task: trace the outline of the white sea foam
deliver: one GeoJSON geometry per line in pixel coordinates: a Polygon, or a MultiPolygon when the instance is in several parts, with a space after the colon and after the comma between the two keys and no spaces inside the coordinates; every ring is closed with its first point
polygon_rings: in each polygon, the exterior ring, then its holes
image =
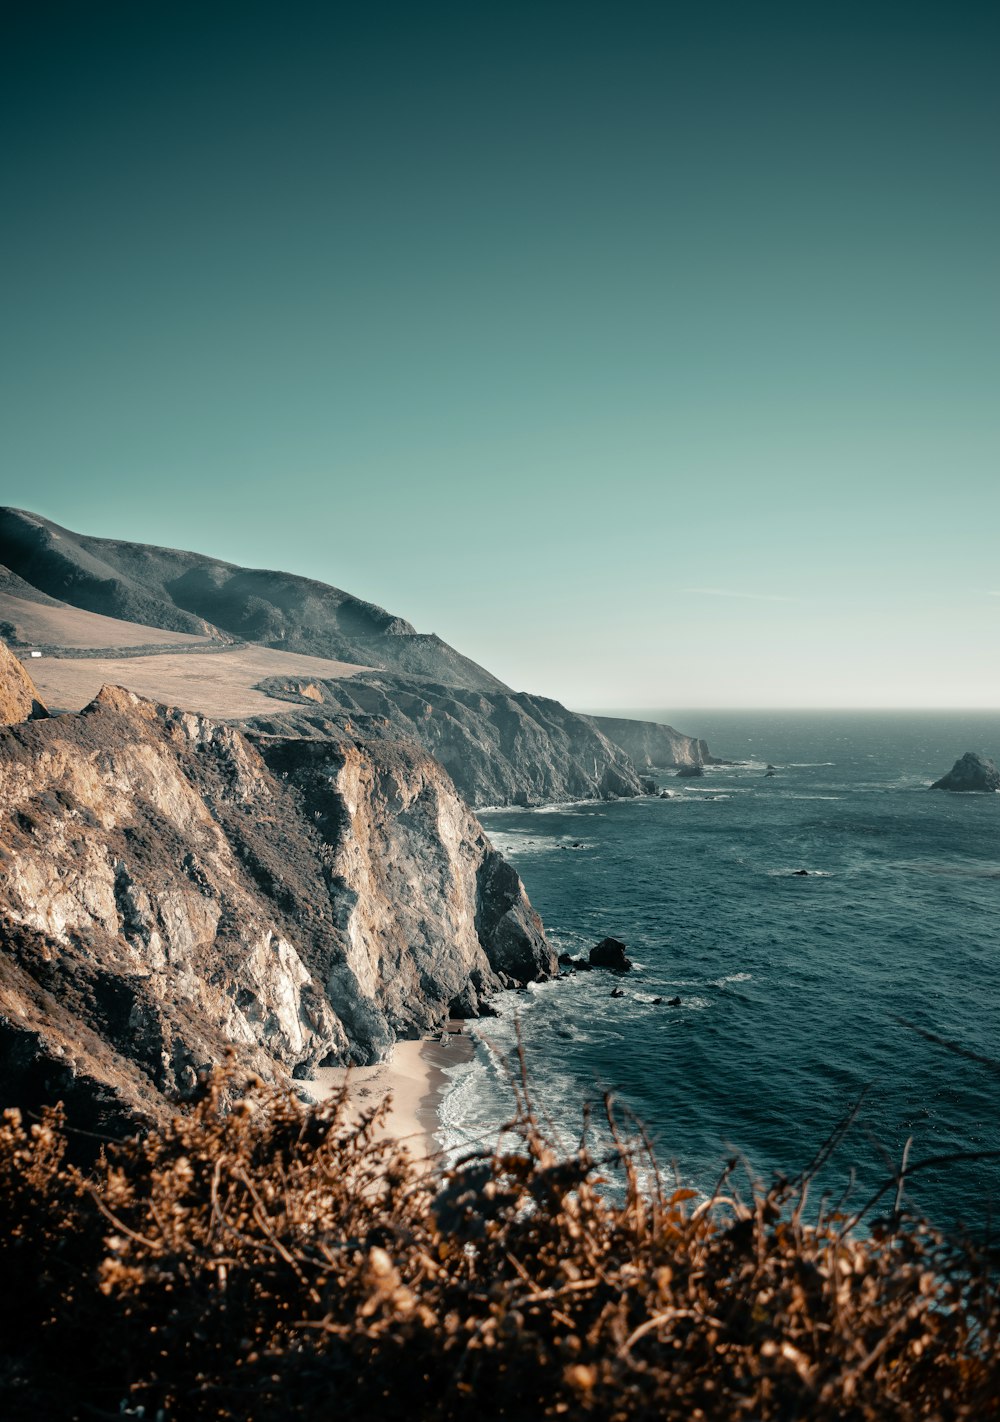
{"type": "Polygon", "coordinates": [[[838,801],[844,798],[842,795],[833,795],[817,794],[805,792],[789,791],[780,788],[777,793],[784,799],[807,801],[838,801]]]}

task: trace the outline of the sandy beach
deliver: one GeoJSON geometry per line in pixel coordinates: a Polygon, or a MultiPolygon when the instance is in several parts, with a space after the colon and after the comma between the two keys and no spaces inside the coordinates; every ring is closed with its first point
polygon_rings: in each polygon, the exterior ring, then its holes
{"type": "Polygon", "coordinates": [[[461,1023],[454,1023],[444,1033],[428,1039],[396,1042],[389,1060],[372,1066],[344,1068],[318,1068],[314,1077],[302,1083],[317,1100],[325,1100],[346,1083],[352,1108],[361,1111],[391,1096],[391,1109],[384,1126],[384,1133],[405,1144],[416,1160],[431,1163],[441,1150],[436,1135],[439,1126],[439,1105],[450,1081],[444,1069],[472,1059],[474,1048],[471,1039],[463,1033],[461,1023]]]}

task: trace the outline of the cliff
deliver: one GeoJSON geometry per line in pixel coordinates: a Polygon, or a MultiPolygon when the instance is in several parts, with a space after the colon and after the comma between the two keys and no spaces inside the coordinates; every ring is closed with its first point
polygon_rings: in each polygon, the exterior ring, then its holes
{"type": "Polygon", "coordinates": [[[444,765],[471,804],[507,804],[640,795],[648,786],[645,769],[712,762],[706,743],[656,723],[579,716],[552,699],[510,690],[497,678],[435,637],[420,636],[405,620],[326,584],[289,574],[247,569],[192,553],[78,535],[32,514],[6,508],[0,515],[0,611],[24,643],[45,646],[61,659],[48,666],[53,706],[82,706],[104,681],[126,680],[154,698],[229,718],[258,716],[257,726],[276,732],[351,739],[353,727],[378,740],[414,739],[444,765]],[[250,675],[257,646],[288,669],[250,675]],[[286,705],[271,716],[261,708],[258,687],[286,705]],[[289,702],[301,704],[307,714],[278,722],[289,702]],[[206,683],[218,687],[228,678],[227,696],[206,699],[206,683]],[[302,658],[325,658],[327,664],[302,675],[302,658]],[[109,658],[128,654],[137,665],[126,672],[109,658]],[[93,668],[67,668],[66,658],[93,660],[93,668]],[[157,637],[167,637],[167,649],[154,645],[157,637]]]}
{"type": "Polygon", "coordinates": [[[504,683],[433,635],[419,634],[405,619],[320,581],[276,571],[245,568],[191,552],[77,534],[36,515],[17,509],[1,508],[0,519],[0,586],[24,599],[36,593],[91,612],[180,633],[211,636],[223,641],[240,639],[284,650],[399,671],[461,685],[497,689],[504,683]]]}
{"type": "MultiPolygon", "coordinates": [[[[302,734],[333,736],[359,731],[366,736],[392,740],[402,737],[417,741],[446,768],[463,797],[472,805],[535,804],[562,800],[627,797],[645,793],[651,786],[622,748],[607,736],[597,722],[569,711],[557,701],[524,693],[480,691],[385,675],[360,674],[348,679],[304,681],[277,677],[264,680],[259,687],[282,701],[299,701],[306,710],[291,721],[302,734]]],[[[698,742],[675,732],[678,756],[695,756],[698,742]]],[[[287,722],[259,715],[251,725],[272,731],[287,722]]]]}
{"type": "Polygon", "coordinates": [[[2,641],[0,641],[0,725],[8,725],[44,717],[48,714],[31,679],[20,662],[2,641]]]}
{"type": "Polygon", "coordinates": [[[83,713],[0,729],[0,1066],[9,1102],[66,1099],[79,1120],[108,1125],[124,1112],[154,1115],[194,1087],[197,1070],[234,1048],[241,1063],[268,1079],[307,1078],[319,1063],[375,1061],[398,1038],[441,1026],[450,1011],[475,1015],[489,993],[551,974],[555,962],[517,876],[495,850],[439,765],[412,743],[342,738],[336,742],[257,733],[253,745],[238,729],[107,688],[83,713]]]}
{"type": "Polygon", "coordinates": [[[623,748],[637,768],[662,768],[724,763],[712,756],[705,741],[688,736],[669,725],[624,718],[596,716],[584,718],[596,727],[607,738],[623,748]]]}

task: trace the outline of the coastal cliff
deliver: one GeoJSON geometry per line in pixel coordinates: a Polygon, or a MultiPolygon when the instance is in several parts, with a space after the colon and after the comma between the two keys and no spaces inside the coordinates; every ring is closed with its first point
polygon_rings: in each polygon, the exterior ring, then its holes
{"type": "MultiPolygon", "coordinates": [[[[472,805],[533,804],[586,798],[607,799],[640,795],[654,788],[622,748],[593,720],[570,711],[555,700],[525,693],[479,691],[384,675],[360,674],[351,678],[304,683],[301,679],[268,678],[259,687],[282,701],[300,701],[306,711],[290,720],[301,733],[328,736],[360,732],[368,737],[391,740],[402,737],[417,741],[445,767],[466,800],[472,805]]],[[[692,758],[700,753],[696,741],[675,732],[678,756],[692,758]]],[[[273,730],[288,722],[258,715],[251,725],[273,730]]]]}
{"type": "Polygon", "coordinates": [[[698,765],[725,764],[711,755],[706,741],[689,736],[666,724],[617,717],[591,716],[586,718],[598,731],[625,751],[637,769],[679,767],[698,765]]]}
{"type": "Polygon", "coordinates": [[[252,743],[237,729],[108,687],[82,713],[0,729],[0,1062],[10,1102],[65,1099],[80,1120],[107,1125],[123,1114],[153,1116],[194,1087],[198,1070],[233,1048],[242,1064],[269,1080],[309,1077],[317,1065],[374,1061],[398,1038],[434,1030],[452,1013],[476,1015],[490,993],[553,973],[555,960],[516,874],[492,847],[445,772],[421,748],[399,741],[325,740],[258,734],[252,743]]]}
{"type": "Polygon", "coordinates": [[[713,762],[706,744],[665,725],[577,715],[550,698],[517,691],[434,636],[419,635],[408,621],[334,587],[291,574],[238,567],[200,554],[79,535],[24,510],[0,509],[0,629],[22,647],[43,648],[52,706],[82,708],[104,682],[126,682],[153,698],[225,719],[255,716],[257,727],[277,733],[351,740],[355,733],[380,740],[413,739],[441,761],[470,805],[535,804],[561,800],[627,798],[652,789],[645,770],[713,762]],[[274,716],[262,705],[263,692],[275,701],[274,716]],[[266,671],[253,648],[268,648],[266,671]],[[126,671],[115,659],[125,656],[135,664],[126,671]],[[225,697],[209,689],[228,686],[225,697]]]}

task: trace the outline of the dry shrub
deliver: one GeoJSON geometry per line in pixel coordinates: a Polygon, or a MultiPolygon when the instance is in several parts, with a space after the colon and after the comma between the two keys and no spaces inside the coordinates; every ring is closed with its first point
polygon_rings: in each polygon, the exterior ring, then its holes
{"type": "Polygon", "coordinates": [[[195,1106],[164,1129],[108,1150],[85,1172],[65,1163],[65,1134],[58,1109],[31,1126],[9,1111],[0,1128],[0,1413],[9,1418],[241,1419],[544,1418],[826,1420],[985,1419],[1000,1415],[999,1296],[987,1251],[967,1239],[951,1239],[898,1212],[862,1237],[840,1213],[806,1216],[807,1179],[737,1199],[726,1176],[712,1201],[664,1185],[644,1144],[619,1144],[625,1191],[611,1197],[585,1141],[570,1159],[556,1156],[520,1094],[515,1149],[476,1157],[438,1176],[416,1171],[404,1149],[376,1135],[383,1107],[352,1123],[344,1094],[317,1109],[251,1081],[234,1107],[232,1077],[218,1073],[195,1106]]]}

